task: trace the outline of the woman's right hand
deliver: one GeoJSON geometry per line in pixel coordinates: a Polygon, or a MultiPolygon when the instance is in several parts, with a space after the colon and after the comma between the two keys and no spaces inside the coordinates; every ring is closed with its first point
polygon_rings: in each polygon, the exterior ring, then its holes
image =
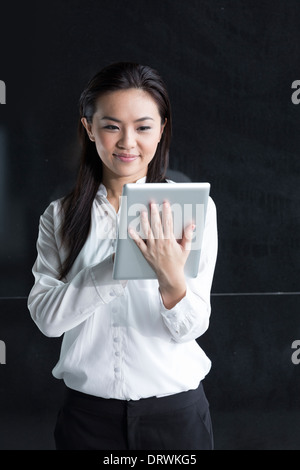
{"type": "Polygon", "coordinates": [[[181,240],[177,242],[173,230],[173,220],[171,208],[169,202],[163,202],[162,221],[156,204],[150,204],[150,224],[147,211],[143,211],[141,215],[141,226],[146,237],[144,241],[133,229],[129,229],[129,233],[141,251],[143,255],[155,272],[158,280],[161,294],[166,308],[171,308],[180,300],[185,296],[186,288],[184,269],[185,264],[190,252],[194,227],[193,223],[186,227],[181,240]]]}

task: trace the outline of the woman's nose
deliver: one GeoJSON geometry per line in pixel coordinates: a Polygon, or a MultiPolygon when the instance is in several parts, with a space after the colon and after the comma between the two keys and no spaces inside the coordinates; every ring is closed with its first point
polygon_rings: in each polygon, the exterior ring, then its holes
{"type": "Polygon", "coordinates": [[[117,145],[121,148],[126,149],[130,149],[135,147],[136,145],[135,133],[129,130],[124,130],[121,135],[117,145]]]}

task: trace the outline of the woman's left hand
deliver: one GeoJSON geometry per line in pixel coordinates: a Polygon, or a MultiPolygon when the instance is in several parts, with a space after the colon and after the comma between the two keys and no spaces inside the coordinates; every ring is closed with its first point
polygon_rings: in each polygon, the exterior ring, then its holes
{"type": "Polygon", "coordinates": [[[150,204],[150,224],[147,211],[141,212],[141,226],[146,238],[145,240],[140,237],[135,230],[129,228],[129,233],[141,251],[143,255],[155,272],[157,276],[160,290],[164,304],[166,308],[171,308],[186,295],[186,286],[184,272],[184,267],[191,249],[191,245],[194,227],[193,222],[185,228],[181,240],[177,241],[174,235],[173,228],[173,220],[171,208],[169,202],[164,202],[162,212],[162,221],[156,204],[150,204]]]}

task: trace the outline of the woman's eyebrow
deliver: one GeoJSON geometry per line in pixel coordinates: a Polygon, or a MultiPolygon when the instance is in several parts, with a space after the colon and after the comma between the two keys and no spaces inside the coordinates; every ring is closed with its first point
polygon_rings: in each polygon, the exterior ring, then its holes
{"type": "Polygon", "coordinates": [[[148,116],[147,116],[140,118],[133,122],[138,122],[148,120],[154,120],[154,119],[148,116]]]}
{"type": "Polygon", "coordinates": [[[104,116],[100,119],[103,120],[107,120],[114,121],[120,123],[121,121],[115,118],[108,116],[104,116]]]}
{"type": "MultiPolygon", "coordinates": [[[[104,116],[100,119],[103,120],[108,120],[120,123],[123,122],[118,119],[110,116],[104,116]]],[[[146,117],[142,117],[134,121],[135,122],[139,122],[147,120],[154,120],[154,119],[148,116],[144,116],[146,117]]]]}

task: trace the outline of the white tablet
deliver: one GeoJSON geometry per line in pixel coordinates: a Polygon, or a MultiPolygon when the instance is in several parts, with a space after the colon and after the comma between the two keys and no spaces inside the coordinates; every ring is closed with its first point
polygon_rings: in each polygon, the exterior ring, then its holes
{"type": "Polygon", "coordinates": [[[189,277],[196,277],[198,272],[206,213],[210,187],[210,183],[196,183],[192,182],[176,183],[140,183],[124,184],[120,208],[120,216],[113,273],[113,278],[119,280],[142,279],[156,279],[156,274],[148,263],[135,243],[128,234],[128,227],[132,226],[144,239],[140,223],[140,214],[143,210],[147,210],[149,215],[149,206],[150,202],[156,203],[161,213],[163,201],[168,200],[171,206],[174,225],[174,232],[176,239],[181,239],[184,228],[194,221],[195,227],[190,253],[185,266],[185,274],[189,277]]]}

